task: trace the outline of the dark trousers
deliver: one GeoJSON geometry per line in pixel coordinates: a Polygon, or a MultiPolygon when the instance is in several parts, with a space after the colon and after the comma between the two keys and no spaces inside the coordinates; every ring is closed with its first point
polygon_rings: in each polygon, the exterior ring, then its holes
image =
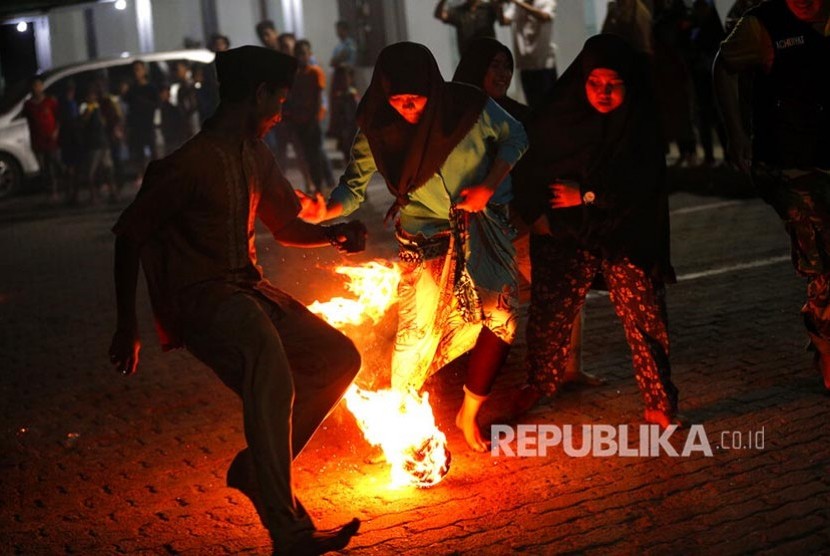
{"type": "Polygon", "coordinates": [[[523,89],[528,106],[532,109],[538,108],[545,101],[558,77],[557,68],[549,68],[551,69],[527,70],[520,70],[520,76],[523,89]]]}
{"type": "MultiPolygon", "coordinates": [[[[267,296],[257,291],[234,293],[220,303],[210,321],[185,326],[185,341],[188,350],[213,370],[221,380],[242,398],[244,431],[263,508],[258,509],[277,546],[287,545],[299,532],[315,528],[310,518],[294,495],[291,474],[292,460],[300,453],[319,426],[340,400],[360,369],[360,356],[351,341],[289,296],[273,288],[268,288],[267,296]]],[[[243,460],[244,450],[236,459],[243,460]]]]}
{"type": "Polygon", "coordinates": [[[311,183],[307,187],[309,194],[318,191],[323,191],[323,187],[328,184],[330,180],[327,180],[327,167],[328,161],[323,149],[323,139],[321,127],[317,119],[307,123],[296,123],[292,126],[303,151],[305,158],[311,183]]]}
{"type": "Polygon", "coordinates": [[[543,394],[551,395],[558,390],[563,381],[570,354],[570,339],[574,320],[583,307],[587,293],[597,273],[601,270],[609,290],[612,303],[623,324],[627,340],[631,350],[636,380],[644,399],[646,408],[674,415],[677,410],[678,391],[671,380],[666,312],[662,291],[644,271],[625,258],[612,262],[580,247],[572,240],[553,239],[549,236],[531,235],[532,296],[527,329],[529,383],[543,394]]]}

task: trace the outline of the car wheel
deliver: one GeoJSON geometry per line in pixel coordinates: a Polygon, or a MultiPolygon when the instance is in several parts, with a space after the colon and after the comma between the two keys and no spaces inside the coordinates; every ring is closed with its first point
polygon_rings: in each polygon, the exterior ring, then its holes
{"type": "Polygon", "coordinates": [[[0,199],[8,197],[20,189],[23,177],[22,171],[19,164],[11,155],[4,153],[0,153],[0,199]]]}

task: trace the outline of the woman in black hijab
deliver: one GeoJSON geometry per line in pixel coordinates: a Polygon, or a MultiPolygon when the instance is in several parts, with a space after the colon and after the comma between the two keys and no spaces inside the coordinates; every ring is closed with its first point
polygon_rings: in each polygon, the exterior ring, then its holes
{"type": "Polygon", "coordinates": [[[510,171],[527,147],[527,137],[522,126],[477,87],[444,81],[430,51],[422,45],[405,42],[388,46],[379,55],[371,83],[359,105],[357,119],[360,130],[353,141],[349,165],[326,205],[313,219],[327,219],[351,213],[365,200],[365,190],[374,172],[381,174],[395,200],[387,216],[395,219],[402,273],[398,294],[399,312],[398,330],[392,364],[392,387],[420,390],[428,376],[471,349],[464,401],[456,421],[471,448],[479,452],[488,449],[476,423],[476,416],[508,354],[515,332],[518,308],[517,273],[507,206],[513,198],[510,171]]]}
{"type": "Polygon", "coordinates": [[[514,71],[514,59],[509,48],[494,38],[481,37],[471,41],[461,59],[453,77],[454,82],[470,84],[480,88],[518,121],[525,123],[530,114],[530,107],[511,98],[507,94],[514,71]]]}
{"type": "MultiPolygon", "coordinates": [[[[483,90],[512,116],[523,124],[527,124],[531,111],[529,107],[507,96],[514,71],[514,59],[509,48],[495,39],[483,37],[472,40],[460,61],[453,78],[454,82],[471,84],[483,90]]],[[[583,314],[581,313],[575,318],[571,345],[572,350],[564,381],[589,385],[600,385],[605,381],[584,372],[581,367],[581,347],[583,314]]],[[[531,277],[531,270],[528,229],[515,214],[513,210],[512,221],[519,232],[514,241],[517,266],[523,279],[520,287],[520,297],[528,295],[531,277]]]]}
{"type": "Polygon", "coordinates": [[[614,35],[598,35],[588,40],[579,56],[556,84],[551,98],[528,130],[533,150],[517,169],[516,207],[531,226],[532,298],[527,331],[529,384],[522,396],[524,409],[535,404],[543,395],[551,395],[561,386],[573,319],[584,304],[585,297],[595,275],[601,270],[631,348],[637,381],[646,403],[645,420],[665,427],[674,419],[677,409],[677,390],[670,378],[669,345],[662,285],[675,279],[669,261],[669,235],[664,153],[646,59],[614,35]]]}

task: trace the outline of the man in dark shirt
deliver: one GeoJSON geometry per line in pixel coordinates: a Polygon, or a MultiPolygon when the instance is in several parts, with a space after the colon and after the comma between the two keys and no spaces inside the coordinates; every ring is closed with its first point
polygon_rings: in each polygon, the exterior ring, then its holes
{"type": "Polygon", "coordinates": [[[459,54],[463,55],[470,41],[479,37],[495,38],[495,25],[497,21],[504,26],[508,23],[504,17],[501,0],[466,0],[464,4],[450,8],[446,8],[446,0],[439,0],[434,12],[434,16],[445,23],[456,27],[459,54]]]}
{"type": "Polygon", "coordinates": [[[308,247],[332,245],[345,252],[361,251],[366,229],[358,221],[324,227],[299,220],[299,201],[261,138],[281,118],[281,108],[296,71],[296,59],[261,47],[247,46],[216,54],[221,102],[215,115],[205,122],[204,129],[172,155],[150,164],[137,198],[122,214],[115,227],[115,273],[118,321],[110,350],[111,361],[124,375],[135,372],[140,348],[135,307],[138,266],[143,266],[162,349],[184,347],[213,370],[224,383],[242,398],[244,430],[248,447],[237,454],[228,473],[228,485],[249,495],[272,537],[276,553],[311,555],[344,548],[360,526],[357,519],[332,532],[318,531],[292,489],[292,462],[351,384],[360,366],[360,356],[351,341],[265,279],[256,258],[254,221],[257,216],[281,244],[308,247]]]}

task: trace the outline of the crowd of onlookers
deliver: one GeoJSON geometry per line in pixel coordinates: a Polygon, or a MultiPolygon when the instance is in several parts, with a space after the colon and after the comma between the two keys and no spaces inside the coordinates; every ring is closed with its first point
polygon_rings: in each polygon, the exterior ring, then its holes
{"type": "MultiPolygon", "coordinates": [[[[53,95],[44,93],[42,80],[33,78],[31,96],[25,106],[33,147],[53,197],[77,203],[80,189],[87,188],[93,202],[101,190],[115,200],[122,185],[141,175],[147,162],[175,150],[195,132],[218,104],[218,87],[213,66],[178,60],[170,64],[163,79],[151,80],[144,61],[134,61],[131,78],[110,84],[102,77],[77,88],[71,82],[53,95]]],[[[665,139],[676,146],[680,166],[716,165],[714,136],[723,144],[724,134],[712,91],[711,66],[719,45],[737,18],[759,0],[737,0],[727,17],[725,29],[712,0],[694,0],[690,5],[683,0],[618,0],[611,2],[602,30],[626,37],[629,43],[652,57],[657,97],[665,139]]],[[[331,163],[323,147],[325,137],[333,139],[346,160],[356,129],[355,115],[360,97],[354,83],[358,49],[346,22],[336,22],[338,43],[330,58],[328,71],[322,67],[309,41],[288,32],[280,33],[272,21],[264,20],[255,26],[261,45],[296,57],[300,64],[295,84],[285,105],[283,120],[265,139],[284,169],[291,162],[301,172],[306,192],[322,191],[336,185],[331,163]]],[[[513,25],[513,49],[526,101],[532,110],[544,99],[557,78],[553,30],[556,0],[500,0],[496,1],[468,0],[449,9],[442,0],[436,7],[436,17],[456,27],[461,52],[467,42],[481,36],[495,36],[495,24],[513,25]]],[[[211,37],[209,48],[215,52],[227,50],[231,41],[219,33],[211,37]]]]}
{"type": "MultiPolygon", "coordinates": [[[[179,60],[170,63],[166,73],[167,80],[156,81],[150,80],[147,63],[137,59],[131,64],[132,77],[111,84],[103,74],[81,84],[67,79],[53,95],[45,92],[42,78],[35,76],[31,83],[31,96],[24,105],[24,113],[28,121],[32,148],[37,157],[45,181],[54,199],[73,204],[79,202],[80,190],[89,189],[88,200],[93,203],[103,190],[110,200],[116,199],[122,186],[142,174],[147,163],[176,149],[199,129],[201,121],[211,113],[218,102],[217,84],[206,66],[179,60]]],[[[226,37],[217,36],[213,44],[228,46],[226,37]]]]}
{"type": "MultiPolygon", "coordinates": [[[[94,202],[102,191],[111,200],[116,200],[123,184],[139,179],[148,162],[172,152],[198,131],[202,122],[213,113],[218,103],[218,85],[213,66],[180,60],[169,63],[161,78],[152,79],[145,61],[137,60],[132,65],[132,77],[110,84],[103,75],[79,87],[70,80],[57,91],[46,93],[42,79],[37,76],[31,81],[31,96],[24,105],[24,113],[28,121],[32,148],[38,159],[43,178],[54,199],[73,204],[78,202],[80,189],[89,189],[88,200],[94,202]]],[[[306,191],[312,192],[335,186],[331,164],[323,148],[325,135],[334,139],[339,150],[346,156],[356,129],[355,116],[359,96],[353,82],[358,49],[345,22],[335,24],[339,42],[330,59],[332,88],[327,96],[327,74],[318,64],[309,41],[296,38],[293,33],[278,33],[274,23],[266,20],[256,25],[256,32],[264,46],[298,57],[299,69],[290,96],[285,105],[283,121],[266,137],[266,141],[283,167],[295,163],[304,177],[306,191]],[[323,122],[329,117],[327,133],[323,134],[323,122]],[[295,157],[289,158],[289,145],[295,157]]],[[[215,52],[227,50],[231,43],[226,36],[218,34],[211,38],[209,48],[215,52]]]]}

